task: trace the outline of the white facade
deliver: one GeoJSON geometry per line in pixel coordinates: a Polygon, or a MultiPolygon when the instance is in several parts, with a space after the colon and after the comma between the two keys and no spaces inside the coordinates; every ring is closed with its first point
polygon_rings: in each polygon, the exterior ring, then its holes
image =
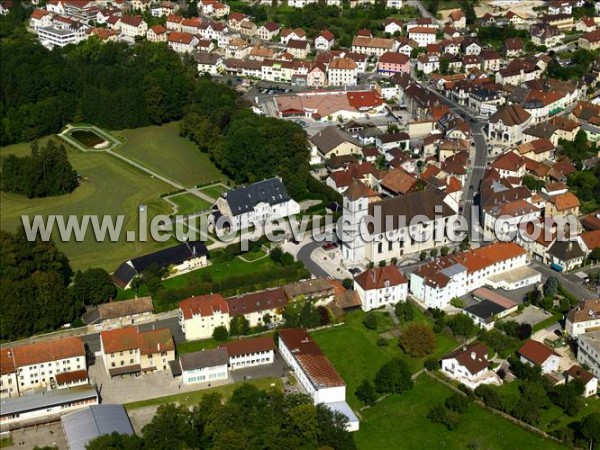
{"type": "Polygon", "coordinates": [[[579,335],[577,340],[578,344],[577,355],[577,360],[580,364],[588,367],[590,372],[596,377],[600,377],[600,332],[598,331],[591,332],[579,335]]]}
{"type": "Polygon", "coordinates": [[[272,364],[275,357],[274,350],[270,350],[268,351],[262,351],[239,355],[234,356],[230,355],[229,360],[229,366],[231,370],[239,369],[261,365],[272,364]]]}
{"type": "Polygon", "coordinates": [[[86,38],[85,28],[81,27],[76,29],[60,29],[52,27],[42,27],[37,29],[38,39],[44,46],[51,48],[56,46],[60,47],[64,47],[70,44],[77,44],[86,38]]]}
{"type": "Polygon", "coordinates": [[[354,288],[358,293],[361,299],[363,311],[368,311],[388,305],[394,305],[399,302],[405,302],[408,295],[408,283],[405,283],[393,286],[389,286],[379,289],[364,290],[362,287],[355,282],[354,284],[354,288]]]}
{"type": "MultiPolygon", "coordinates": [[[[560,357],[554,355],[550,355],[541,365],[540,363],[541,370],[543,374],[551,373],[553,372],[557,372],[559,368],[560,357]]],[[[535,365],[526,358],[520,355],[520,361],[526,364],[535,365]]]]}
{"type": "Polygon", "coordinates": [[[228,370],[227,363],[223,365],[218,365],[210,367],[206,367],[197,369],[185,370],[182,371],[182,383],[187,385],[197,383],[214,381],[228,379],[228,370]]]}
{"type": "Polygon", "coordinates": [[[180,309],[179,322],[187,340],[194,340],[207,339],[212,337],[215,328],[219,326],[225,326],[228,330],[229,328],[230,317],[228,311],[218,311],[209,316],[195,315],[189,319],[184,319],[180,309]]]}
{"type": "Polygon", "coordinates": [[[418,31],[412,31],[414,30],[409,31],[409,38],[413,40],[417,43],[419,47],[427,47],[427,45],[435,43],[436,39],[436,33],[434,29],[428,30],[429,31],[421,30],[420,26],[418,31]]]}

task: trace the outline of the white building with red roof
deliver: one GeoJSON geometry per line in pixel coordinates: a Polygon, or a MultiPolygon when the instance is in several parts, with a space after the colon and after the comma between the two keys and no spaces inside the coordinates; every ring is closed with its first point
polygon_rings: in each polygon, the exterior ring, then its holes
{"type": "Polygon", "coordinates": [[[330,31],[326,29],[321,32],[315,39],[314,47],[316,51],[329,51],[335,44],[335,38],[334,34],[330,31]]]}
{"type": "Polygon", "coordinates": [[[191,53],[196,47],[198,43],[198,39],[195,35],[185,32],[171,32],[168,36],[168,46],[178,53],[191,53]]]}
{"type": "Polygon", "coordinates": [[[30,29],[36,30],[41,27],[48,27],[52,25],[52,14],[44,9],[37,9],[32,12],[29,22],[30,29]]]}
{"type": "Polygon", "coordinates": [[[195,340],[211,338],[215,328],[219,326],[223,326],[229,329],[230,316],[227,302],[219,293],[213,294],[191,297],[180,302],[179,307],[179,323],[184,334],[187,340],[195,340]]]}
{"type": "Polygon", "coordinates": [[[297,380],[311,397],[315,404],[324,404],[331,409],[343,413],[347,418],[347,431],[356,431],[359,427],[359,420],[346,402],[346,386],[344,381],[324,354],[306,330],[298,328],[296,329],[282,329],[279,333],[279,351],[284,360],[292,369],[297,380]]]}
{"type": "Polygon", "coordinates": [[[148,26],[141,16],[137,15],[123,15],[120,20],[120,30],[122,35],[134,38],[137,36],[145,36],[148,29],[148,26]]]}
{"type": "Polygon", "coordinates": [[[408,281],[396,266],[392,265],[367,270],[354,278],[354,289],[358,294],[362,303],[362,309],[366,311],[406,301],[408,294],[408,281]]]}
{"type": "Polygon", "coordinates": [[[534,340],[529,340],[516,352],[520,358],[521,362],[531,365],[540,366],[543,374],[558,372],[560,360],[560,355],[553,350],[542,343],[534,340]]]}
{"type": "MultiPolygon", "coordinates": [[[[44,389],[52,386],[61,387],[57,381],[57,377],[61,374],[87,371],[85,347],[80,338],[76,337],[67,337],[60,339],[4,348],[0,352],[0,398],[18,396],[27,391],[37,389],[44,389]]],[[[87,384],[87,374],[83,378],[79,384],[87,384]]]]}
{"type": "Polygon", "coordinates": [[[484,344],[478,343],[473,343],[461,347],[448,355],[441,360],[441,372],[448,377],[465,384],[469,388],[474,389],[480,385],[487,384],[501,385],[502,382],[498,375],[489,369],[490,364],[487,358],[488,350],[484,344]]]}
{"type": "Polygon", "coordinates": [[[263,336],[259,337],[231,341],[221,345],[220,348],[225,348],[229,358],[229,369],[233,370],[262,365],[271,364],[274,362],[275,354],[275,340],[270,336],[263,336]]]}

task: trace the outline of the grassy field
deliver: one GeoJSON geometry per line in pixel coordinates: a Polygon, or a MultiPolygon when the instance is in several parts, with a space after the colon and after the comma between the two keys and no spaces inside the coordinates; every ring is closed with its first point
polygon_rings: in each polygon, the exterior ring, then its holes
{"type": "MultiPolygon", "coordinates": [[[[223,386],[178,394],[130,403],[124,405],[127,410],[168,403],[177,403],[181,405],[191,406],[199,403],[206,394],[217,393],[221,394],[225,398],[230,397],[233,393],[240,385],[240,383],[235,384],[230,384],[223,386]]],[[[282,389],[282,384],[280,378],[265,378],[244,382],[256,386],[257,388],[266,390],[274,388],[280,390],[282,389]]]]}
{"type": "Polygon", "coordinates": [[[202,211],[211,207],[211,204],[205,200],[193,194],[189,193],[183,193],[168,197],[168,200],[176,204],[178,209],[177,214],[182,215],[186,215],[196,213],[202,211]]]}
{"type": "MultiPolygon", "coordinates": [[[[345,325],[340,326],[316,332],[312,334],[315,340],[334,365],[344,380],[347,386],[347,401],[355,408],[361,407],[362,403],[355,397],[354,393],[359,384],[366,378],[373,379],[375,375],[382,365],[394,357],[403,358],[408,364],[412,372],[416,372],[421,369],[426,358],[413,358],[406,355],[398,346],[398,337],[391,338],[387,346],[376,345],[380,335],[394,328],[390,318],[380,313],[379,328],[375,331],[368,330],[362,323],[364,314],[361,310],[347,315],[345,325]]],[[[454,349],[458,344],[453,338],[443,335],[437,335],[437,345],[433,357],[439,358],[454,349]]],[[[428,321],[425,316],[418,314],[416,320],[428,321]]]]}
{"type": "Polygon", "coordinates": [[[240,276],[249,275],[270,270],[275,265],[270,258],[264,258],[254,262],[248,263],[241,260],[240,258],[236,257],[231,262],[214,264],[202,269],[197,270],[183,275],[163,281],[163,286],[168,289],[184,287],[191,281],[195,279],[200,280],[204,279],[208,273],[213,281],[218,281],[227,278],[233,275],[240,276]]]}
{"type": "Polygon", "coordinates": [[[214,185],[202,188],[200,190],[207,195],[217,200],[223,192],[224,192],[228,189],[224,186],[219,184],[215,185],[214,185]]]}
{"type": "MultiPolygon", "coordinates": [[[[68,147],[68,157],[73,166],[85,181],[71,194],[56,197],[33,199],[28,199],[23,196],[0,192],[0,222],[2,229],[14,231],[21,222],[20,216],[39,214],[75,215],[79,216],[86,214],[114,216],[118,214],[125,214],[124,230],[137,230],[137,209],[140,204],[148,205],[149,217],[158,214],[166,214],[170,212],[170,206],[158,196],[162,193],[168,192],[172,188],[110,155],[97,152],[84,153],[68,147]]],[[[83,242],[58,242],[58,247],[66,253],[75,269],[84,269],[90,266],[102,267],[110,271],[115,270],[119,263],[124,260],[173,244],[150,242],[125,242],[125,233],[121,233],[121,241],[96,243],[90,231],[83,242]]],[[[30,153],[30,145],[22,143],[2,148],[1,154],[5,155],[11,153],[22,156],[30,153]]]]}
{"type": "Polygon", "coordinates": [[[413,389],[402,394],[389,396],[372,408],[363,411],[360,429],[355,435],[358,448],[362,450],[433,449],[465,449],[469,448],[502,449],[512,448],[519,449],[540,449],[551,450],[564,448],[554,442],[546,440],[478,406],[472,404],[462,417],[458,430],[449,432],[444,425],[433,423],[426,417],[430,407],[441,403],[452,394],[447,387],[423,374],[416,381],[413,389]]]}
{"type": "Polygon", "coordinates": [[[177,344],[177,353],[181,355],[182,354],[195,352],[205,350],[217,348],[221,343],[213,339],[206,339],[202,340],[190,341],[182,342],[177,344]]]}
{"type": "Polygon", "coordinates": [[[262,250],[256,250],[254,251],[250,251],[244,254],[243,253],[243,258],[248,261],[253,262],[257,260],[266,256],[266,253],[262,250]]]}
{"type": "Polygon", "coordinates": [[[187,187],[193,187],[198,184],[226,178],[212,163],[206,154],[200,152],[191,141],[179,136],[179,122],[173,122],[162,126],[153,126],[117,131],[112,131],[113,135],[124,142],[116,151],[138,162],[162,175],[187,187]]]}

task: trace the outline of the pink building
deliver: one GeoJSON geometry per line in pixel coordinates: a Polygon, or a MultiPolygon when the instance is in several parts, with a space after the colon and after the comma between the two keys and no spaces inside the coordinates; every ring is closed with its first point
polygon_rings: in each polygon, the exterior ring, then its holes
{"type": "Polygon", "coordinates": [[[379,59],[377,69],[379,73],[386,74],[391,76],[397,73],[410,73],[410,58],[406,55],[402,53],[394,52],[385,52],[379,59]]]}

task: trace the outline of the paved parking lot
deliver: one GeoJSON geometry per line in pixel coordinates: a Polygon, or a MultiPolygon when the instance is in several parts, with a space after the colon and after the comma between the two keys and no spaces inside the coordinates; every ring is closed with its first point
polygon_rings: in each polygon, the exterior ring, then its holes
{"type": "Polygon", "coordinates": [[[522,313],[515,317],[513,320],[519,323],[527,323],[533,326],[538,323],[544,321],[552,315],[540,309],[532,306],[527,306],[522,312],[522,313]]]}
{"type": "Polygon", "coordinates": [[[35,447],[42,447],[46,446],[55,447],[61,450],[68,450],[67,441],[59,421],[54,423],[24,428],[11,432],[13,445],[3,448],[8,449],[31,450],[35,447]]]}

